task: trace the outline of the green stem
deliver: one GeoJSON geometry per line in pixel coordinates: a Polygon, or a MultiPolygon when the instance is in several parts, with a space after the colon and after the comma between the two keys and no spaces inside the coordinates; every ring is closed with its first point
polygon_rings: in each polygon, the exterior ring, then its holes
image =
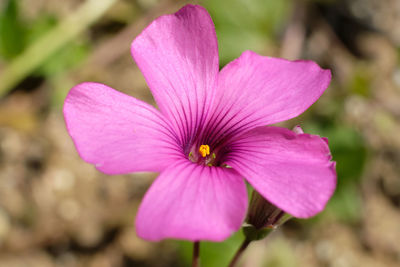
{"type": "Polygon", "coordinates": [[[242,255],[245,250],[251,242],[250,240],[246,239],[245,239],[235,254],[230,263],[228,267],[234,267],[237,263],[239,259],[242,255]]]}
{"type": "Polygon", "coordinates": [[[201,265],[199,264],[200,258],[200,243],[201,242],[198,241],[194,242],[193,247],[193,254],[192,263],[192,267],[198,267],[201,265]]]}

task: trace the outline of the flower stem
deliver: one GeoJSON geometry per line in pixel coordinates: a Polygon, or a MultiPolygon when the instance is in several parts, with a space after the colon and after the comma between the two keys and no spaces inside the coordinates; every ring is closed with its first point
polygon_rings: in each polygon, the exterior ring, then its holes
{"type": "Polygon", "coordinates": [[[193,247],[193,254],[192,263],[192,267],[198,267],[200,266],[199,262],[200,258],[200,243],[201,242],[198,241],[194,242],[193,247]]]}
{"type": "Polygon", "coordinates": [[[241,245],[235,254],[228,267],[234,267],[243,253],[246,248],[247,248],[251,241],[252,240],[250,240],[246,238],[241,245]]]}

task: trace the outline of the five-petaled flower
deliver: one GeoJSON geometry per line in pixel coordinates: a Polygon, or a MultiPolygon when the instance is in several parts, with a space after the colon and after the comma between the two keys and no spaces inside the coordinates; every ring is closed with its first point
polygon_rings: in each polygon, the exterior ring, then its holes
{"type": "Polygon", "coordinates": [[[307,218],[321,211],[333,193],[336,185],[336,173],[327,142],[318,136],[293,132],[284,128],[265,126],[298,116],[317,100],[328,86],[331,78],[330,71],[322,69],[312,61],[292,61],[264,56],[248,51],[219,71],[217,39],[212,19],[203,7],[188,5],[174,14],[162,16],[149,25],[131,44],[132,56],[141,70],[155,99],[159,109],[98,83],[82,83],[72,88],[65,101],[64,114],[67,128],[81,157],[106,174],[120,174],[143,171],[161,172],[143,199],[136,218],[136,228],[138,236],[150,240],[160,240],[166,238],[221,241],[239,229],[244,219],[248,202],[245,179],[263,196],[282,210],[296,217],[307,218]]]}

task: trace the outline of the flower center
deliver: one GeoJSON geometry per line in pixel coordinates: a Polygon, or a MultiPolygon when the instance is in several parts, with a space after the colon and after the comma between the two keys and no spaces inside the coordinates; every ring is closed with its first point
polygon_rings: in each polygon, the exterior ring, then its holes
{"type": "Polygon", "coordinates": [[[204,158],[209,155],[210,155],[210,147],[207,145],[201,145],[199,149],[199,151],[200,155],[204,158]]]}
{"type": "Polygon", "coordinates": [[[193,146],[189,154],[188,155],[188,159],[192,161],[201,165],[214,166],[216,166],[217,162],[217,158],[216,151],[212,151],[214,152],[212,153],[209,145],[201,145],[199,146],[197,145],[193,146]]]}

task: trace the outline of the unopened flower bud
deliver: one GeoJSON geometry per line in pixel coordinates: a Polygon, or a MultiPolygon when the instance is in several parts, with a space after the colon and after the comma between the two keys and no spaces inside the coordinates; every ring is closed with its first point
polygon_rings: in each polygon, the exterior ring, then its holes
{"type": "Polygon", "coordinates": [[[249,207],[246,223],[243,227],[243,231],[247,239],[252,240],[258,240],[262,239],[271,232],[292,217],[283,211],[269,202],[254,189],[252,196],[249,207]]]}

